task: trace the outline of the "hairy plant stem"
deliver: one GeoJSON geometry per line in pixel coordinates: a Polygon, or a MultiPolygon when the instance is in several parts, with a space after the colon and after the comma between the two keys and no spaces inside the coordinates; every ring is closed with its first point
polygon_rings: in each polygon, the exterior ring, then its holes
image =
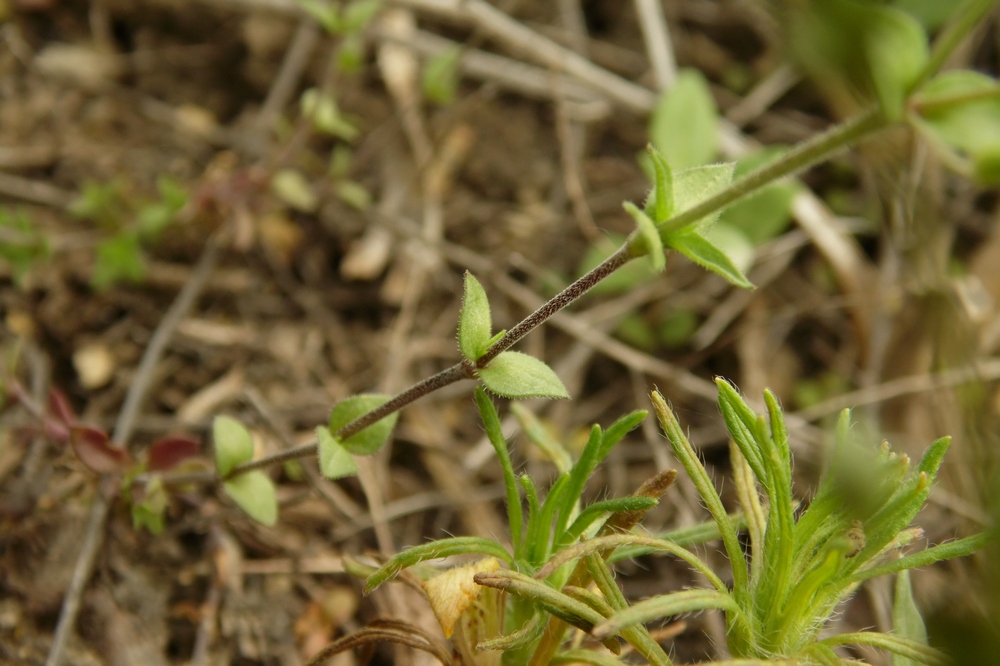
{"type": "Polygon", "coordinates": [[[777,180],[794,174],[827,158],[833,153],[890,124],[878,108],[873,108],[829,129],[794,147],[777,159],[733,182],[730,186],[713,196],[669,219],[661,228],[669,234],[692,228],[702,218],[721,210],[777,180]]]}
{"type": "MultiPolygon", "coordinates": [[[[575,281],[512,328],[489,348],[475,363],[464,361],[410,387],[377,408],[349,423],[333,435],[339,439],[345,439],[432,392],[463,379],[475,379],[477,372],[552,316],[578,299],[604,279],[639,255],[629,240],[602,263],[575,281]]],[[[888,125],[889,121],[875,108],[842,123],[790,150],[777,160],[758,169],[731,184],[726,189],[670,219],[663,227],[668,234],[693,226],[697,221],[728,206],[779,179],[801,171],[865,136],[888,125]]],[[[226,478],[231,478],[243,473],[315,454],[317,442],[310,443],[236,466],[226,478]]],[[[209,473],[189,473],[180,475],[164,475],[163,482],[168,485],[210,482],[218,478],[209,473]]],[[[140,483],[149,477],[144,475],[135,479],[140,483]]]]}

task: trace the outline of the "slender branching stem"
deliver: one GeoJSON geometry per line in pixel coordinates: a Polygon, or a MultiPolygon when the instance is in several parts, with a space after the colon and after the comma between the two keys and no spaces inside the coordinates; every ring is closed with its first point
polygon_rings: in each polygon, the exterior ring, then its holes
{"type": "MultiPolygon", "coordinates": [[[[611,274],[638,256],[627,241],[602,263],[575,281],[508,331],[475,362],[462,361],[408,388],[377,408],[351,422],[334,434],[339,439],[345,439],[434,391],[463,379],[475,379],[477,372],[552,316],[578,299],[611,274]]],[[[724,208],[777,180],[796,173],[820,161],[866,135],[886,126],[888,122],[876,108],[861,114],[794,148],[775,161],[734,182],[724,190],[669,220],[665,227],[669,234],[693,225],[700,219],[724,208]]],[[[310,443],[236,466],[227,478],[275,464],[312,455],[317,451],[317,442],[310,443]]],[[[210,481],[209,474],[189,473],[175,476],[166,475],[162,480],[169,485],[210,481]]]]}
{"type": "Polygon", "coordinates": [[[575,281],[512,328],[486,351],[476,362],[476,368],[483,368],[501,353],[508,349],[553,315],[579,298],[604,279],[627,263],[631,258],[627,245],[623,245],[602,263],[575,281]]]}
{"type": "Polygon", "coordinates": [[[719,211],[775,181],[799,172],[827,158],[833,153],[886,126],[890,123],[878,109],[870,109],[799,144],[774,161],[733,182],[730,186],[695,206],[679,213],[664,224],[664,228],[669,234],[692,227],[702,218],[719,211]]]}

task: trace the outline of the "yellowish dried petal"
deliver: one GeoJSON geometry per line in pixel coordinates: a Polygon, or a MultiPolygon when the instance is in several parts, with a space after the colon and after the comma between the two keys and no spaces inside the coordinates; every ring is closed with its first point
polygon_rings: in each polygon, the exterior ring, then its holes
{"type": "Polygon", "coordinates": [[[433,611],[446,637],[451,637],[456,623],[461,616],[476,599],[482,588],[474,582],[474,576],[478,573],[499,570],[499,561],[494,558],[487,558],[471,564],[451,569],[423,583],[423,587],[427,595],[433,611]]]}

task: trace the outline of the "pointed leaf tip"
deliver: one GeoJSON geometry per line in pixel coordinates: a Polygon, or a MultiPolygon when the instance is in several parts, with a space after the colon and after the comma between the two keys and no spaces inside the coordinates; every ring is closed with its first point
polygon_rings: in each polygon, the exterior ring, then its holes
{"type": "Polygon", "coordinates": [[[357,475],[358,471],[357,465],[350,453],[337,441],[326,427],[320,426],[316,428],[321,473],[328,479],[337,479],[357,475]]]}
{"type": "Polygon", "coordinates": [[[464,290],[463,303],[460,315],[458,334],[460,351],[467,359],[474,362],[488,349],[490,343],[492,326],[490,309],[486,293],[481,284],[470,272],[466,272],[464,279],[464,290]]]}
{"type": "Polygon", "coordinates": [[[254,520],[266,526],[272,526],[276,523],[278,511],[276,492],[273,482],[265,473],[259,470],[254,470],[225,481],[223,487],[227,495],[244,511],[254,520]]]}

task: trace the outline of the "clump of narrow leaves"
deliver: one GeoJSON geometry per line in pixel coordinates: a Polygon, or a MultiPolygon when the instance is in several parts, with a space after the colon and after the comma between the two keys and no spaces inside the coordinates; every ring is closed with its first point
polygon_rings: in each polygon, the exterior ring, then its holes
{"type": "Polygon", "coordinates": [[[353,565],[370,591],[408,569],[421,580],[435,613],[466,664],[500,664],[496,650],[506,650],[505,663],[558,663],[575,659],[600,664],[626,663],[604,652],[580,648],[573,628],[618,654],[622,638],[651,664],[673,663],[643,624],[711,608],[725,612],[729,649],[737,663],[784,663],[847,664],[833,649],[843,644],[864,644],[888,650],[906,664],[944,664],[944,655],[928,646],[922,620],[912,598],[907,570],[973,552],[986,544],[986,534],[969,537],[899,557],[895,556],[923,533],[909,525],[927,499],[950,439],[936,440],[915,467],[906,456],[893,453],[886,444],[870,450],[855,441],[846,409],[841,418],[830,464],[812,503],[796,519],[789,441],[781,411],[773,394],[765,393],[767,414],[756,414],[729,383],[719,379],[719,404],[731,437],[736,486],[742,513],[729,516],[708,474],[675,417],[658,393],[653,394],[654,406],[673,451],[690,476],[714,522],[652,538],[633,528],[674,479],[673,471],[657,475],[630,497],[580,505],[582,488],[613,445],[646,416],[644,412],[629,414],[604,431],[597,425],[576,462],[523,410],[515,410],[527,435],[550,457],[561,473],[543,498],[528,475],[516,476],[493,404],[481,388],[475,398],[504,473],[512,548],[492,539],[460,537],[439,540],[404,551],[376,570],[353,565]],[[614,580],[613,562],[653,551],[680,557],[711,584],[710,589],[686,589],[628,604],[614,580]],[[833,612],[868,578],[899,573],[894,604],[895,633],[860,632],[819,638],[833,612]],[[720,537],[730,560],[732,586],[685,546],[720,537]],[[486,558],[442,573],[423,564],[430,559],[473,554],[486,558]],[[738,534],[746,529],[751,551],[745,556],[738,534]]]}
{"type": "MultiPolygon", "coordinates": [[[[765,392],[766,416],[755,413],[728,382],[718,380],[720,407],[732,440],[736,487],[750,541],[749,561],[744,554],[738,535],[706,471],[672,411],[657,392],[653,394],[654,408],[677,459],[683,464],[718,527],[731,566],[732,589],[713,574],[707,577],[715,589],[682,591],[653,597],[616,612],[593,628],[597,638],[612,636],[638,624],[703,609],[718,608],[726,614],[729,648],[734,657],[759,660],[786,659],[823,664],[847,664],[832,649],[843,644],[868,644],[921,664],[943,664],[943,655],[928,646],[904,576],[897,586],[897,625],[895,633],[861,632],[820,638],[820,634],[840,603],[850,597],[864,580],[975,552],[985,544],[985,534],[962,539],[896,558],[896,554],[923,533],[909,525],[925,502],[951,439],[945,437],[934,442],[914,468],[906,455],[894,454],[885,443],[877,452],[868,452],[853,439],[847,410],[841,415],[831,464],[811,505],[796,519],[791,484],[791,454],[783,416],[774,395],[765,392]]],[[[688,563],[704,572],[708,567],[695,558],[688,563]]]]}

